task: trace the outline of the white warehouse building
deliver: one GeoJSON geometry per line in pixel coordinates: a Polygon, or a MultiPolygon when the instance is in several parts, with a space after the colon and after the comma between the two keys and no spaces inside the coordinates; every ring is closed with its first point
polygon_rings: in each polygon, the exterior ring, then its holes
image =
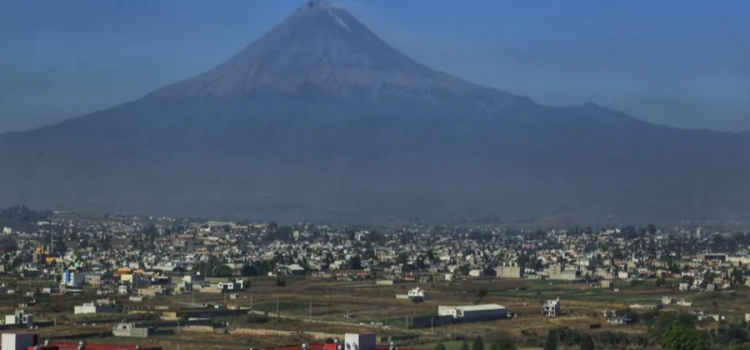
{"type": "Polygon", "coordinates": [[[108,306],[102,305],[98,305],[94,303],[84,303],[83,305],[74,307],[74,315],[87,314],[91,314],[112,313],[120,313],[120,309],[115,307],[108,306]]]}
{"type": "Polygon", "coordinates": [[[479,321],[503,319],[507,317],[507,307],[496,304],[485,304],[481,305],[459,306],[438,306],[438,312],[439,316],[451,316],[456,319],[460,319],[463,321],[479,321]]]}

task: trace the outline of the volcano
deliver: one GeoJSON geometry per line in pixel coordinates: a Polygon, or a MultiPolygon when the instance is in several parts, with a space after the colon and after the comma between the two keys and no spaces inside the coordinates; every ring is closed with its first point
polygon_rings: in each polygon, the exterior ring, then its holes
{"type": "Polygon", "coordinates": [[[649,220],[745,218],[750,211],[750,137],[746,134],[685,130],[651,124],[591,103],[565,108],[551,108],[511,93],[481,86],[424,66],[389,46],[344,9],[313,0],[226,62],[206,72],[152,92],[135,101],[36,130],[0,135],[0,204],[26,203],[31,206],[101,212],[163,213],[168,215],[275,219],[382,220],[419,217],[427,219],[478,217],[527,218],[572,215],[593,220],[649,220]]]}

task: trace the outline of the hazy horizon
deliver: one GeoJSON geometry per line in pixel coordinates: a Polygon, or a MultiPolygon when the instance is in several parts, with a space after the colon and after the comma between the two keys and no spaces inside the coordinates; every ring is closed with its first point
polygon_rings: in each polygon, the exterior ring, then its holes
{"type": "MultiPolygon", "coordinates": [[[[713,7],[699,1],[680,2],[679,11],[664,3],[638,1],[601,3],[588,1],[540,2],[432,1],[428,7],[420,1],[382,1],[340,0],[332,2],[348,10],[387,42],[419,62],[474,82],[521,95],[550,106],[578,105],[590,101],[654,123],[680,127],[732,131],[750,131],[750,50],[740,42],[743,33],[750,32],[750,24],[742,16],[750,11],[750,3],[730,0],[713,7]]],[[[159,87],[210,69],[271,29],[305,2],[301,1],[224,1],[219,3],[159,1],[144,2],[83,0],[74,4],[51,1],[6,1],[0,4],[0,44],[6,49],[0,60],[0,132],[29,129],[58,122],[138,98],[159,87]]]]}

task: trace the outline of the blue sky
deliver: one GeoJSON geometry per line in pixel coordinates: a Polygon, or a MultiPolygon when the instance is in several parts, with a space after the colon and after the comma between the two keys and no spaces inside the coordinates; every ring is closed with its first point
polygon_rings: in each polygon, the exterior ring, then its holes
{"type": "MultiPolygon", "coordinates": [[[[545,104],[557,106],[574,105],[589,101],[620,110],[647,121],[681,127],[735,131],[750,130],[750,47],[747,36],[750,31],[750,1],[646,0],[448,0],[331,0],[335,4],[345,8],[387,42],[418,61],[469,80],[525,96],[545,104]]],[[[153,89],[209,69],[226,59],[273,27],[305,2],[296,0],[75,0],[1,0],[0,11],[0,131],[28,129],[60,121],[141,97],[153,89]]]]}

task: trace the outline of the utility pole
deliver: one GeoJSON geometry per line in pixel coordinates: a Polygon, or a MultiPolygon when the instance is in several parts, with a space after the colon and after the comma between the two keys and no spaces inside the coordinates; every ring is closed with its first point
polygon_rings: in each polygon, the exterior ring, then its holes
{"type": "Polygon", "coordinates": [[[309,319],[312,320],[312,301],[310,301],[309,312],[309,319]]]}
{"type": "Polygon", "coordinates": [[[277,297],[276,302],[276,307],[277,319],[277,323],[280,318],[279,307],[279,300],[277,297]]]}

